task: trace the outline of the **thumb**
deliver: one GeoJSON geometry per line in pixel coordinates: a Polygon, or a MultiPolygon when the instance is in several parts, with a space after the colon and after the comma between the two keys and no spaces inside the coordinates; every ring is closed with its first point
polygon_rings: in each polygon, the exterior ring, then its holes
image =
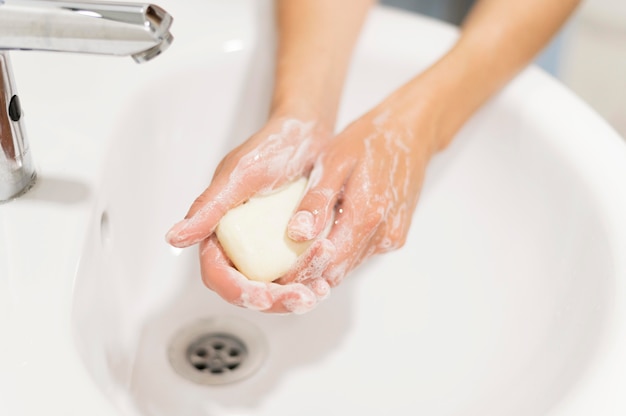
{"type": "Polygon", "coordinates": [[[309,180],[308,189],[302,199],[295,213],[289,221],[287,229],[287,235],[293,240],[299,242],[311,240],[321,235],[324,230],[329,226],[334,216],[334,209],[347,176],[346,169],[326,170],[322,164],[318,164],[312,171],[309,180]]]}
{"type": "Polygon", "coordinates": [[[166,241],[173,246],[181,248],[188,247],[205,239],[213,233],[219,222],[229,209],[241,204],[252,196],[255,192],[254,184],[244,182],[234,183],[225,175],[219,175],[213,182],[193,203],[184,219],[173,226],[166,234],[166,241]]]}

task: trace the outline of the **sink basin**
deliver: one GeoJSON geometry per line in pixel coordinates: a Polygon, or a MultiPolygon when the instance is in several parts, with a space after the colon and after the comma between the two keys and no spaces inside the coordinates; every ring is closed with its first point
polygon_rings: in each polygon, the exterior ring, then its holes
{"type": "MultiPolygon", "coordinates": [[[[318,415],[322,414],[533,415],[624,415],[626,406],[626,230],[626,146],[617,134],[572,93],[536,68],[528,68],[486,106],[462,130],[452,145],[432,162],[406,247],[365,263],[312,312],[299,316],[268,315],[231,306],[201,284],[196,249],[176,250],[164,243],[164,234],[208,182],[217,163],[226,152],[262,125],[270,94],[272,37],[269,3],[249,0],[160,2],[176,19],[176,41],[165,55],[144,67],[113,58],[28,53],[14,54],[13,59],[40,179],[35,189],[0,210],[0,415],[318,415]],[[225,379],[204,360],[198,376],[184,376],[193,331],[236,337],[245,345],[224,362],[250,370],[242,380],[225,379]],[[214,372],[205,383],[206,365],[214,372]]],[[[372,13],[356,51],[341,108],[340,125],[344,125],[443,54],[455,40],[455,30],[436,21],[380,7],[372,13]],[[427,43],[401,40],[429,39],[427,43]]],[[[211,351],[226,351],[214,341],[211,351]]]]}

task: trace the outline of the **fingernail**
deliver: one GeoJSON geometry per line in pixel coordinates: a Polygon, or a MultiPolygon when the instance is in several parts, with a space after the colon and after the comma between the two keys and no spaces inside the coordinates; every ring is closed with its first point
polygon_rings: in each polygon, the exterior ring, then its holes
{"type": "Polygon", "coordinates": [[[316,295],[310,289],[303,285],[300,285],[301,290],[294,291],[297,296],[290,298],[286,298],[283,302],[284,306],[290,311],[295,314],[303,314],[313,309],[316,305],[318,300],[316,295]]]}
{"type": "Polygon", "coordinates": [[[317,303],[317,296],[309,288],[302,284],[288,284],[284,285],[271,285],[271,291],[275,302],[281,302],[286,311],[296,314],[303,314],[313,309],[317,303]]]}
{"type": "Polygon", "coordinates": [[[295,241],[304,241],[313,239],[316,235],[314,230],[315,218],[311,212],[307,211],[298,211],[291,219],[288,225],[288,237],[295,241]]]}
{"type": "Polygon", "coordinates": [[[311,295],[300,294],[300,296],[294,299],[287,299],[283,300],[283,304],[287,310],[295,314],[300,315],[308,312],[315,308],[317,304],[317,298],[311,291],[311,295]]]}
{"type": "Polygon", "coordinates": [[[312,282],[309,286],[314,293],[315,293],[319,300],[323,300],[327,298],[330,294],[331,289],[329,284],[323,279],[317,279],[312,282]]]}
{"type": "Polygon", "coordinates": [[[165,237],[166,241],[173,246],[177,247],[187,239],[188,235],[183,232],[188,228],[188,220],[184,219],[177,223],[173,226],[171,228],[167,233],[165,237]]]}

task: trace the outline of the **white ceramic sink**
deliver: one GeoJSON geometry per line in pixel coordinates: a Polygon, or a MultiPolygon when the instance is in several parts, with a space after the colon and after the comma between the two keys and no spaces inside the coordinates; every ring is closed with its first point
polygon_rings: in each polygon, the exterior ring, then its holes
{"type": "MultiPolygon", "coordinates": [[[[536,69],[527,70],[473,118],[450,147],[432,163],[407,245],[401,250],[372,260],[354,273],[314,311],[301,316],[269,316],[228,305],[201,284],[196,249],[175,250],[164,243],[164,234],[209,181],[212,171],[225,152],[261,126],[268,106],[272,42],[267,1],[163,1],[159,3],[175,17],[175,43],[163,56],[143,66],[115,58],[26,53],[12,55],[40,180],[26,196],[0,208],[0,415],[230,415],[340,415],[355,414],[525,416],[625,415],[626,411],[626,157],[626,145],[604,122],[568,91],[536,69]],[[245,331],[248,325],[260,334],[250,353],[261,355],[261,367],[245,380],[221,386],[207,386],[184,379],[171,367],[168,351],[188,326],[207,318],[222,324],[224,331],[245,331]]],[[[455,39],[454,30],[437,22],[380,8],[371,15],[355,56],[341,111],[343,126],[443,53],[455,39]]]]}

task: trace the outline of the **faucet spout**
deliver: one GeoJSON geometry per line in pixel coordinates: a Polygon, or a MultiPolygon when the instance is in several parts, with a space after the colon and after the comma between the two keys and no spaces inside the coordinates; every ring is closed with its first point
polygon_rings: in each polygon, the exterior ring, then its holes
{"type": "Polygon", "coordinates": [[[139,63],[150,60],[162,53],[174,40],[169,30],[173,19],[164,9],[152,4],[111,2],[32,0],[0,0],[0,203],[10,200],[26,192],[34,184],[36,176],[23,123],[23,116],[9,60],[9,50],[31,50],[129,56],[139,63]]]}
{"type": "Polygon", "coordinates": [[[36,50],[131,56],[138,62],[144,62],[158,55],[170,45],[173,39],[169,29],[172,23],[172,17],[160,7],[150,4],[105,2],[99,3],[40,0],[0,0],[0,50],[36,50]]]}

